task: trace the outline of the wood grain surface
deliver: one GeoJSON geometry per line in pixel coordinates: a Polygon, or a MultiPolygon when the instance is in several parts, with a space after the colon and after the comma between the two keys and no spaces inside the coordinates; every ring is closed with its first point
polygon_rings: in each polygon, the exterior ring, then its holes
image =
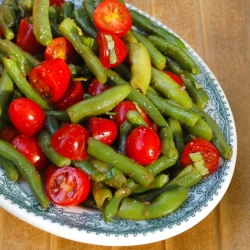
{"type": "Polygon", "coordinates": [[[250,73],[250,0],[127,0],[126,2],[143,10],[165,24],[185,40],[200,56],[210,68],[220,83],[226,95],[232,110],[236,124],[238,139],[238,154],[235,172],[231,183],[227,192],[220,203],[205,219],[195,226],[179,235],[157,243],[138,246],[124,247],[107,247],[78,243],[55,236],[35,228],[16,218],[0,208],[0,250],[114,250],[195,250],[199,249],[206,250],[250,250],[250,168],[249,163],[250,151],[249,147],[250,137],[250,83],[249,79],[250,73]]]}

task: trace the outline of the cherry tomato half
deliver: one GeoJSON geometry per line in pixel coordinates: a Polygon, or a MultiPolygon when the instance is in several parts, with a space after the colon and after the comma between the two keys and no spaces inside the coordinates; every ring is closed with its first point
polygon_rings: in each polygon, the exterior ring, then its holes
{"type": "Polygon", "coordinates": [[[107,145],[111,145],[114,141],[115,140],[118,133],[118,131],[116,123],[112,120],[104,118],[96,117],[91,117],[89,120],[89,127],[91,135],[91,136],[107,145]]]}
{"type": "Polygon", "coordinates": [[[65,0],[49,0],[50,4],[50,6],[53,6],[54,5],[60,8],[62,7],[65,2],[65,0]]]}
{"type": "Polygon", "coordinates": [[[140,164],[144,166],[150,164],[156,160],[159,157],[161,149],[161,144],[160,139],[157,133],[153,130],[147,127],[143,126],[138,126],[140,127],[135,128],[129,135],[125,144],[125,151],[126,155],[134,160],[140,164]]]}
{"type": "Polygon", "coordinates": [[[189,156],[189,154],[198,152],[202,152],[201,153],[205,162],[205,164],[209,172],[210,173],[214,172],[217,168],[219,163],[219,154],[216,148],[208,141],[204,139],[200,138],[195,138],[188,142],[185,147],[182,154],[180,159],[182,167],[186,167],[188,165],[192,165],[193,163],[189,156]]]}
{"type": "Polygon", "coordinates": [[[63,206],[73,205],[77,205],[84,201],[87,197],[90,191],[90,181],[87,176],[81,170],[74,168],[70,166],[65,167],[56,169],[57,170],[52,171],[45,184],[46,188],[46,193],[49,199],[55,204],[63,206]]]}
{"type": "Polygon", "coordinates": [[[65,61],[59,58],[55,58],[48,60],[44,61],[30,71],[29,76],[30,83],[35,90],[42,96],[50,102],[55,104],[63,96],[67,89],[70,81],[71,75],[70,69],[65,61]]]}
{"type": "Polygon", "coordinates": [[[12,141],[12,145],[22,154],[26,157],[31,164],[35,167],[38,172],[42,171],[47,167],[48,161],[48,160],[46,156],[42,151],[37,138],[38,137],[34,136],[28,137],[22,134],[20,134],[12,141]]]}
{"type": "MultiPolygon", "coordinates": [[[[129,110],[137,110],[137,109],[134,103],[130,101],[122,101],[115,107],[113,111],[116,113],[113,117],[113,118],[119,128],[124,121],[126,121],[126,115],[129,110]]],[[[151,125],[151,123],[148,116],[147,115],[145,111],[140,108],[140,114],[141,116],[150,127],[151,125]]]]}
{"type": "Polygon", "coordinates": [[[101,2],[96,8],[94,12],[94,22],[98,30],[102,32],[116,35],[119,37],[123,37],[130,29],[132,25],[132,17],[127,7],[118,1],[114,0],[108,0],[101,2]]]}
{"type": "Polygon", "coordinates": [[[87,156],[86,145],[87,147],[87,141],[89,137],[89,134],[87,130],[82,126],[78,124],[67,124],[62,127],[53,134],[51,138],[51,144],[55,151],[60,154],[64,156],[73,160],[82,160],[86,158],[87,156]]]}
{"type": "Polygon", "coordinates": [[[68,63],[73,63],[75,62],[77,53],[76,52],[72,44],[64,37],[60,37],[53,39],[53,40],[52,44],[46,47],[44,54],[44,58],[47,60],[54,58],[60,58],[67,62],[68,63]]]}
{"type": "Polygon", "coordinates": [[[111,68],[116,66],[120,64],[125,58],[127,54],[127,50],[124,42],[118,37],[114,35],[113,35],[100,32],[97,35],[97,40],[99,47],[99,56],[100,60],[105,68],[111,68]]]}
{"type": "Polygon", "coordinates": [[[175,74],[169,71],[163,71],[168,75],[177,83],[181,86],[183,86],[183,84],[180,78],[175,74]]]}
{"type": "Polygon", "coordinates": [[[41,107],[36,103],[30,99],[21,97],[22,98],[18,98],[11,102],[11,103],[8,110],[10,119],[13,124],[17,129],[19,131],[23,134],[27,136],[31,136],[36,134],[44,126],[45,122],[45,114],[41,107]]]}
{"type": "Polygon", "coordinates": [[[54,104],[55,107],[60,110],[66,110],[67,108],[80,101],[83,100],[84,93],[84,89],[82,83],[79,81],[71,81],[66,92],[59,101],[54,104]]]}
{"type": "Polygon", "coordinates": [[[98,95],[108,89],[109,87],[108,85],[99,83],[97,79],[95,78],[90,84],[87,90],[87,93],[92,96],[94,96],[98,95]]]}
{"type": "Polygon", "coordinates": [[[25,51],[30,53],[34,55],[41,52],[46,48],[38,42],[33,32],[33,25],[26,20],[25,19],[21,19],[17,34],[16,40],[16,44],[20,47],[25,51]]]}

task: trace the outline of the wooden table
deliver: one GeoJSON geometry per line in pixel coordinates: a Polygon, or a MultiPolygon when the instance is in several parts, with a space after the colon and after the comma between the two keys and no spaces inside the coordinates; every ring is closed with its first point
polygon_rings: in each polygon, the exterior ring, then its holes
{"type": "Polygon", "coordinates": [[[247,250],[250,246],[250,172],[248,155],[250,156],[249,144],[250,136],[250,86],[249,81],[250,69],[250,0],[245,0],[127,0],[127,2],[141,9],[167,25],[184,39],[200,56],[210,68],[220,83],[229,101],[236,123],[238,138],[238,154],[235,172],[230,186],[226,194],[214,210],[201,222],[189,230],[175,237],[157,243],[131,247],[106,247],[84,244],[63,239],[35,228],[16,218],[0,208],[0,250],[88,250],[86,249],[97,250],[139,249],[192,250],[200,249],[205,250],[247,250]]]}

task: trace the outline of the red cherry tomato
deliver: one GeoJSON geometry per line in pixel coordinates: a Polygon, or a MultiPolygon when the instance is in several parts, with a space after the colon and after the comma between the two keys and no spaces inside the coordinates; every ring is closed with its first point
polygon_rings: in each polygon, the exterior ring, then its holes
{"type": "Polygon", "coordinates": [[[113,143],[117,136],[118,131],[116,123],[112,120],[104,118],[96,117],[91,117],[89,120],[89,129],[90,127],[91,136],[102,142],[107,145],[111,145],[113,143]]]}
{"type": "Polygon", "coordinates": [[[38,137],[34,136],[28,137],[22,134],[20,134],[12,141],[12,145],[22,154],[28,159],[30,163],[34,165],[37,171],[42,171],[47,167],[48,161],[47,157],[46,156],[42,151],[37,138],[38,137]]]}
{"type": "Polygon", "coordinates": [[[86,158],[87,156],[86,145],[87,147],[87,141],[89,137],[89,134],[87,130],[82,126],[78,124],[68,124],[62,127],[53,134],[51,138],[51,144],[55,151],[60,154],[64,156],[73,160],[82,160],[86,158]]]}
{"type": "Polygon", "coordinates": [[[65,61],[59,58],[55,58],[50,60],[44,61],[36,67],[31,70],[29,74],[29,79],[32,86],[39,94],[52,103],[56,103],[65,93],[68,87],[70,81],[71,73],[69,68],[65,61]]]}
{"type": "Polygon", "coordinates": [[[183,86],[183,84],[180,78],[175,74],[169,71],[163,71],[168,75],[177,83],[181,86],[183,86]]]}
{"type": "Polygon", "coordinates": [[[55,107],[60,110],[66,110],[66,109],[74,104],[83,100],[84,93],[84,89],[82,83],[79,81],[71,81],[66,92],[60,100],[54,104],[55,107]]]}
{"type": "Polygon", "coordinates": [[[21,19],[17,34],[16,40],[16,44],[20,47],[25,51],[30,53],[34,55],[35,54],[40,53],[46,48],[37,41],[33,32],[33,25],[26,20],[25,19],[21,19]]]}
{"type": "Polygon", "coordinates": [[[208,141],[204,139],[200,138],[195,138],[188,142],[185,147],[182,154],[180,159],[182,167],[186,167],[188,165],[192,165],[193,163],[189,156],[189,154],[198,152],[202,152],[201,153],[205,162],[205,164],[209,172],[210,173],[214,172],[217,168],[219,163],[219,154],[216,148],[208,141]]]}
{"type": "Polygon", "coordinates": [[[3,33],[2,29],[0,27],[0,37],[2,37],[3,33]]]}
{"type": "Polygon", "coordinates": [[[99,4],[96,8],[94,12],[94,22],[98,30],[102,32],[116,35],[120,37],[123,37],[130,29],[132,25],[132,17],[129,10],[128,10],[126,6],[115,0],[106,0],[99,4]]]}
{"type": "Polygon", "coordinates": [[[0,137],[0,139],[10,143],[15,139],[15,137],[19,135],[21,133],[13,126],[8,126],[1,132],[0,137]]]}
{"type": "Polygon", "coordinates": [[[60,37],[53,39],[53,43],[50,45],[46,47],[44,54],[44,58],[47,60],[54,58],[60,58],[67,62],[68,63],[73,63],[75,62],[77,53],[76,52],[72,44],[64,37],[60,37]]]}
{"type": "Polygon", "coordinates": [[[50,6],[56,5],[57,7],[61,8],[65,2],[65,0],[50,0],[50,6]]]}
{"type": "Polygon", "coordinates": [[[30,99],[21,97],[22,98],[18,98],[11,102],[11,103],[8,110],[10,119],[13,124],[17,129],[19,131],[23,134],[27,136],[31,136],[36,134],[44,126],[45,122],[45,114],[41,107],[36,103],[30,99]]]}
{"type": "Polygon", "coordinates": [[[74,168],[70,166],[65,167],[56,169],[57,170],[52,171],[45,184],[46,188],[46,193],[49,199],[55,204],[62,206],[77,205],[84,201],[87,197],[90,191],[90,181],[87,176],[80,169],[74,168]]]}
{"type": "Polygon", "coordinates": [[[111,68],[116,66],[120,64],[125,58],[127,54],[127,50],[125,45],[123,41],[118,37],[114,35],[99,32],[97,36],[97,40],[99,47],[99,56],[100,60],[105,68],[111,68]]]}
{"type": "Polygon", "coordinates": [[[161,144],[160,139],[157,133],[153,130],[144,126],[140,126],[136,128],[129,134],[129,135],[125,144],[125,151],[126,155],[142,165],[147,165],[152,163],[153,162],[159,157],[161,149],[161,144]]]}
{"type": "MultiPolygon", "coordinates": [[[[137,110],[137,109],[134,103],[130,101],[122,101],[115,107],[113,111],[116,113],[113,117],[113,118],[119,128],[124,121],[126,121],[126,115],[129,110],[137,110]]],[[[148,125],[150,126],[151,124],[149,119],[145,111],[140,108],[141,112],[140,114],[148,125]]]]}
{"type": "Polygon", "coordinates": [[[90,84],[87,90],[87,93],[92,96],[95,96],[101,93],[109,88],[109,86],[108,85],[99,83],[97,79],[95,78],[90,84]]]}

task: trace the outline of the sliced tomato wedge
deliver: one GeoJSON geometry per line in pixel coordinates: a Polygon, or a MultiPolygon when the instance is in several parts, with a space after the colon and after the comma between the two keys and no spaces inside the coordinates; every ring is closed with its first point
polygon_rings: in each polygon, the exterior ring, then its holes
{"type": "Polygon", "coordinates": [[[102,32],[116,35],[119,37],[123,37],[130,29],[132,25],[132,17],[127,7],[118,1],[114,0],[108,0],[101,2],[96,8],[94,12],[94,22],[98,30],[102,32]]]}
{"type": "Polygon", "coordinates": [[[55,58],[48,60],[44,61],[36,67],[31,70],[29,74],[29,79],[32,86],[37,92],[51,103],[55,103],[60,100],[65,93],[68,87],[70,81],[71,75],[70,69],[65,61],[59,58],[55,58]]]}
{"type": "Polygon", "coordinates": [[[25,51],[28,52],[33,55],[42,52],[46,48],[37,41],[33,32],[33,25],[26,20],[25,19],[21,19],[17,34],[16,40],[16,44],[20,47],[25,51]]]}
{"type": "Polygon", "coordinates": [[[97,36],[97,40],[99,47],[99,56],[100,60],[105,68],[111,68],[116,66],[120,64],[125,58],[127,54],[127,50],[125,45],[123,41],[118,37],[117,36],[105,33],[99,32],[97,36]]]}
{"type": "Polygon", "coordinates": [[[76,59],[77,53],[75,50],[75,49],[71,43],[64,37],[60,37],[53,39],[52,45],[47,46],[45,51],[44,54],[44,58],[47,60],[54,58],[60,58],[67,62],[68,63],[74,63],[76,59]]]}
{"type": "Polygon", "coordinates": [[[80,169],[74,168],[70,166],[66,166],[66,167],[54,169],[51,172],[49,177],[46,177],[47,179],[45,184],[46,188],[46,193],[49,199],[55,204],[63,206],[77,205],[84,201],[87,197],[90,191],[90,181],[86,175],[80,169]]]}
{"type": "Polygon", "coordinates": [[[53,105],[59,110],[66,110],[67,108],[80,101],[83,100],[84,93],[84,89],[82,83],[79,81],[71,81],[66,92],[60,100],[56,103],[53,105]]]}

